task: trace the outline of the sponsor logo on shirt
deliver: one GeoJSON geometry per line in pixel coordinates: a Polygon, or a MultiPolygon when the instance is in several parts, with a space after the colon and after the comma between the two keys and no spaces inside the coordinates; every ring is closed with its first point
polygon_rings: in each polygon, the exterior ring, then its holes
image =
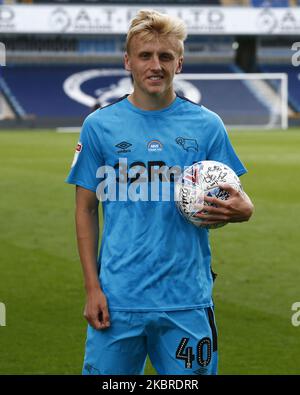
{"type": "Polygon", "coordinates": [[[187,151],[194,151],[198,152],[198,144],[196,140],[194,139],[185,138],[181,137],[177,137],[176,140],[175,140],[178,145],[182,146],[183,149],[187,151]]]}
{"type": "Polygon", "coordinates": [[[114,146],[121,149],[120,150],[116,152],[119,153],[124,153],[131,152],[130,148],[129,150],[128,148],[132,146],[132,144],[125,141],[123,141],[119,143],[114,146]]]}
{"type": "Polygon", "coordinates": [[[162,151],[163,146],[161,142],[158,140],[151,140],[147,145],[148,151],[151,152],[158,152],[162,151]]]}

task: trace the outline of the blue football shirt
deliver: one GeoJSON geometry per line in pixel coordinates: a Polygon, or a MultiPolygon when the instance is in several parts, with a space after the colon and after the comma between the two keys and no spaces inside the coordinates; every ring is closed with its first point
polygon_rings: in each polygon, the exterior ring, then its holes
{"type": "Polygon", "coordinates": [[[208,230],[195,227],[182,217],[176,207],[174,200],[174,178],[179,171],[201,160],[214,160],[222,162],[231,167],[239,176],[247,171],[235,153],[220,117],[203,106],[198,105],[178,96],[169,107],[155,111],[142,110],[133,105],[125,96],[113,104],[96,111],[89,115],[84,122],[72,167],[66,182],[94,191],[102,201],[104,221],[102,235],[102,241],[98,261],[101,286],[107,297],[109,309],[113,311],[161,311],[191,309],[212,306],[212,292],[213,282],[211,270],[211,254],[208,230]]]}

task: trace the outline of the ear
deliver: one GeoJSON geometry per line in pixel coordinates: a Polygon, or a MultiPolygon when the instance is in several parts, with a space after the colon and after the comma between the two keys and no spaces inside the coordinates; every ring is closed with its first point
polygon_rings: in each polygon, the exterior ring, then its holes
{"type": "Polygon", "coordinates": [[[178,64],[176,69],[175,74],[179,74],[181,72],[183,64],[183,57],[180,57],[178,60],[178,64]]]}
{"type": "Polygon", "coordinates": [[[124,66],[127,71],[131,71],[130,61],[128,53],[126,52],[124,55],[124,66]]]}

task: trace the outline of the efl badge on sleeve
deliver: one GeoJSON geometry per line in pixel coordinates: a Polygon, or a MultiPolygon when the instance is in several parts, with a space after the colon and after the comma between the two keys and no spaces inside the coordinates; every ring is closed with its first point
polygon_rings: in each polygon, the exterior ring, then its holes
{"type": "Polygon", "coordinates": [[[82,147],[83,147],[81,142],[78,142],[76,148],[73,160],[71,167],[74,167],[78,159],[78,157],[81,151],[82,151],[82,147]]]}

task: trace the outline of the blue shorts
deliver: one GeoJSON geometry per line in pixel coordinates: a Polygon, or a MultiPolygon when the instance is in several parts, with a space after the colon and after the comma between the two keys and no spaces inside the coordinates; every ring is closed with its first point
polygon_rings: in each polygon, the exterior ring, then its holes
{"type": "Polygon", "coordinates": [[[208,308],[180,311],[150,312],[138,312],[110,311],[110,318],[111,326],[104,330],[96,330],[88,325],[83,374],[124,375],[132,375],[143,374],[147,356],[148,355],[158,374],[165,375],[177,374],[188,375],[194,374],[199,375],[203,374],[208,375],[217,374],[217,334],[213,310],[209,306],[208,308]]]}

